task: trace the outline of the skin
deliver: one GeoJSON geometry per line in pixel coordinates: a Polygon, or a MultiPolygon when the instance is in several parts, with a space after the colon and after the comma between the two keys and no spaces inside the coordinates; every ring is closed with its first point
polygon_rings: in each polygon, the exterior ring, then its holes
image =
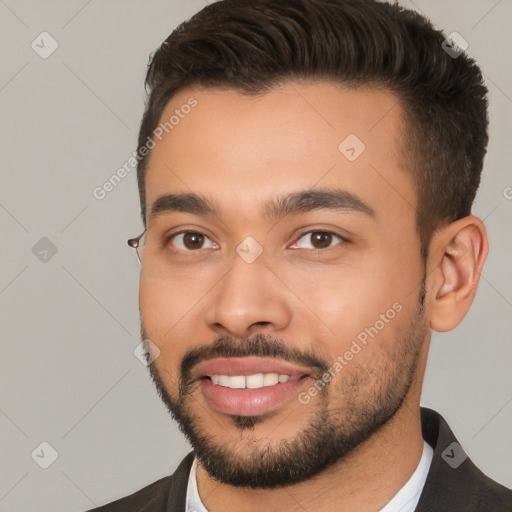
{"type": "MultiPolygon", "coordinates": [[[[418,311],[418,293],[424,270],[415,220],[417,193],[401,152],[403,116],[396,97],[390,92],[367,88],[350,91],[325,82],[286,83],[265,95],[247,96],[231,90],[192,88],[179,92],[171,101],[162,116],[163,121],[194,96],[199,105],[152,149],[145,179],[147,211],[161,194],[193,192],[211,197],[221,209],[221,219],[180,212],[170,212],[148,220],[148,242],[140,282],[140,311],[144,335],[162,351],[154,364],[169,395],[177,400],[181,362],[187,350],[207,346],[223,335],[241,339],[258,334],[270,335],[297,351],[312,351],[331,365],[350,348],[351,341],[397,301],[404,308],[329,384],[328,409],[337,413],[331,420],[342,427],[349,418],[347,388],[355,405],[372,399],[388,376],[400,373],[401,364],[413,368],[413,379],[402,406],[388,422],[341,459],[307,481],[281,488],[257,489],[231,486],[213,479],[200,464],[197,469],[198,491],[209,511],[300,510],[377,511],[386,504],[407,481],[419,463],[423,447],[419,406],[431,331],[449,331],[462,321],[472,302],[488,249],[485,227],[475,215],[442,226],[433,237],[426,266],[426,298],[423,323],[416,324],[418,361],[396,359],[394,350],[411,325],[418,311]],[[262,215],[262,203],[279,195],[317,187],[338,187],[357,195],[376,212],[373,218],[359,212],[319,210],[270,222],[262,215]],[[150,254],[150,241],[185,228],[208,235],[204,254],[192,257],[177,238],[163,252],[150,254]],[[337,148],[348,134],[356,134],[367,148],[354,162],[349,161],[337,148]],[[263,247],[263,253],[249,265],[234,250],[249,235],[263,247]],[[348,244],[335,237],[328,248],[314,254],[312,238],[304,233],[324,230],[349,238],[348,244]],[[353,389],[354,378],[367,374],[359,389],[353,389]],[[217,253],[210,240],[222,249],[217,253]]],[[[249,429],[242,429],[231,417],[212,408],[196,385],[187,397],[186,410],[195,416],[196,428],[211,435],[214,443],[230,449],[241,461],[266,446],[275,447],[284,439],[292,440],[309,425],[322,404],[318,395],[305,405],[293,397],[249,429]]],[[[303,389],[308,390],[314,380],[307,378],[303,389]]]]}

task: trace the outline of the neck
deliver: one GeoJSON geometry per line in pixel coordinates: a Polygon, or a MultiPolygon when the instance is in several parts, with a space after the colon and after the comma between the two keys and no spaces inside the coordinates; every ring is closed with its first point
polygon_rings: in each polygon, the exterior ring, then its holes
{"type": "Polygon", "coordinates": [[[197,467],[197,478],[199,495],[206,508],[211,512],[250,512],[264,509],[275,510],[313,510],[320,512],[336,510],[345,511],[374,512],[379,510],[396,494],[412,475],[419,463],[423,450],[418,391],[412,388],[401,408],[388,423],[344,458],[314,477],[304,482],[281,488],[268,490],[232,487],[212,479],[199,463],[197,467]]]}

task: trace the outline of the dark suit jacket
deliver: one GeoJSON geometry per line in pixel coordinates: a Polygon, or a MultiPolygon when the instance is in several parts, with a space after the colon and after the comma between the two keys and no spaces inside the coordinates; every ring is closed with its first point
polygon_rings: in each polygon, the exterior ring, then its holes
{"type": "MultiPolygon", "coordinates": [[[[421,497],[415,512],[512,512],[512,491],[488,478],[465,455],[445,420],[437,412],[422,407],[421,414],[423,437],[434,449],[433,459],[421,497]]],[[[163,478],[126,497],[88,512],[185,512],[185,508],[188,479],[194,456],[193,450],[185,457],[172,475],[163,478]]]]}

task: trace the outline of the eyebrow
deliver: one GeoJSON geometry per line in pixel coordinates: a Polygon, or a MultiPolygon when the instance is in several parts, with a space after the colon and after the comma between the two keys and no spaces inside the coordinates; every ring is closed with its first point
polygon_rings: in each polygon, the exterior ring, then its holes
{"type": "MultiPolygon", "coordinates": [[[[301,214],[317,210],[326,209],[336,211],[362,213],[374,219],[375,215],[374,210],[353,193],[339,189],[310,189],[295,192],[272,199],[264,204],[264,218],[270,222],[279,220],[285,216],[301,214]]],[[[192,193],[166,194],[157,198],[151,207],[148,220],[151,220],[164,214],[175,211],[197,214],[198,215],[214,217],[220,219],[221,215],[219,208],[208,197],[192,193]]]]}

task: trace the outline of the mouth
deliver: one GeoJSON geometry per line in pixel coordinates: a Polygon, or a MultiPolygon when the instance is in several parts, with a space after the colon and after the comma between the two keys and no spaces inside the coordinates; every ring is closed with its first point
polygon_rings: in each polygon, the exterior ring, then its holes
{"type": "Polygon", "coordinates": [[[218,374],[205,377],[205,378],[209,379],[215,384],[233,389],[259,389],[264,387],[273,386],[280,383],[297,380],[305,376],[306,375],[290,375],[274,373],[258,373],[250,375],[238,375],[234,376],[218,374]]]}
{"type": "Polygon", "coordinates": [[[201,383],[201,391],[208,405],[218,412],[230,415],[254,415],[265,414],[279,408],[296,396],[307,380],[313,377],[310,369],[287,361],[282,361],[271,358],[251,357],[241,358],[219,358],[201,363],[196,368],[193,377],[201,383]]]}
{"type": "Polygon", "coordinates": [[[257,389],[299,379],[305,376],[312,376],[310,368],[283,360],[267,357],[244,357],[217,358],[200,363],[192,374],[194,380],[207,378],[215,384],[234,389],[257,389]]]}

